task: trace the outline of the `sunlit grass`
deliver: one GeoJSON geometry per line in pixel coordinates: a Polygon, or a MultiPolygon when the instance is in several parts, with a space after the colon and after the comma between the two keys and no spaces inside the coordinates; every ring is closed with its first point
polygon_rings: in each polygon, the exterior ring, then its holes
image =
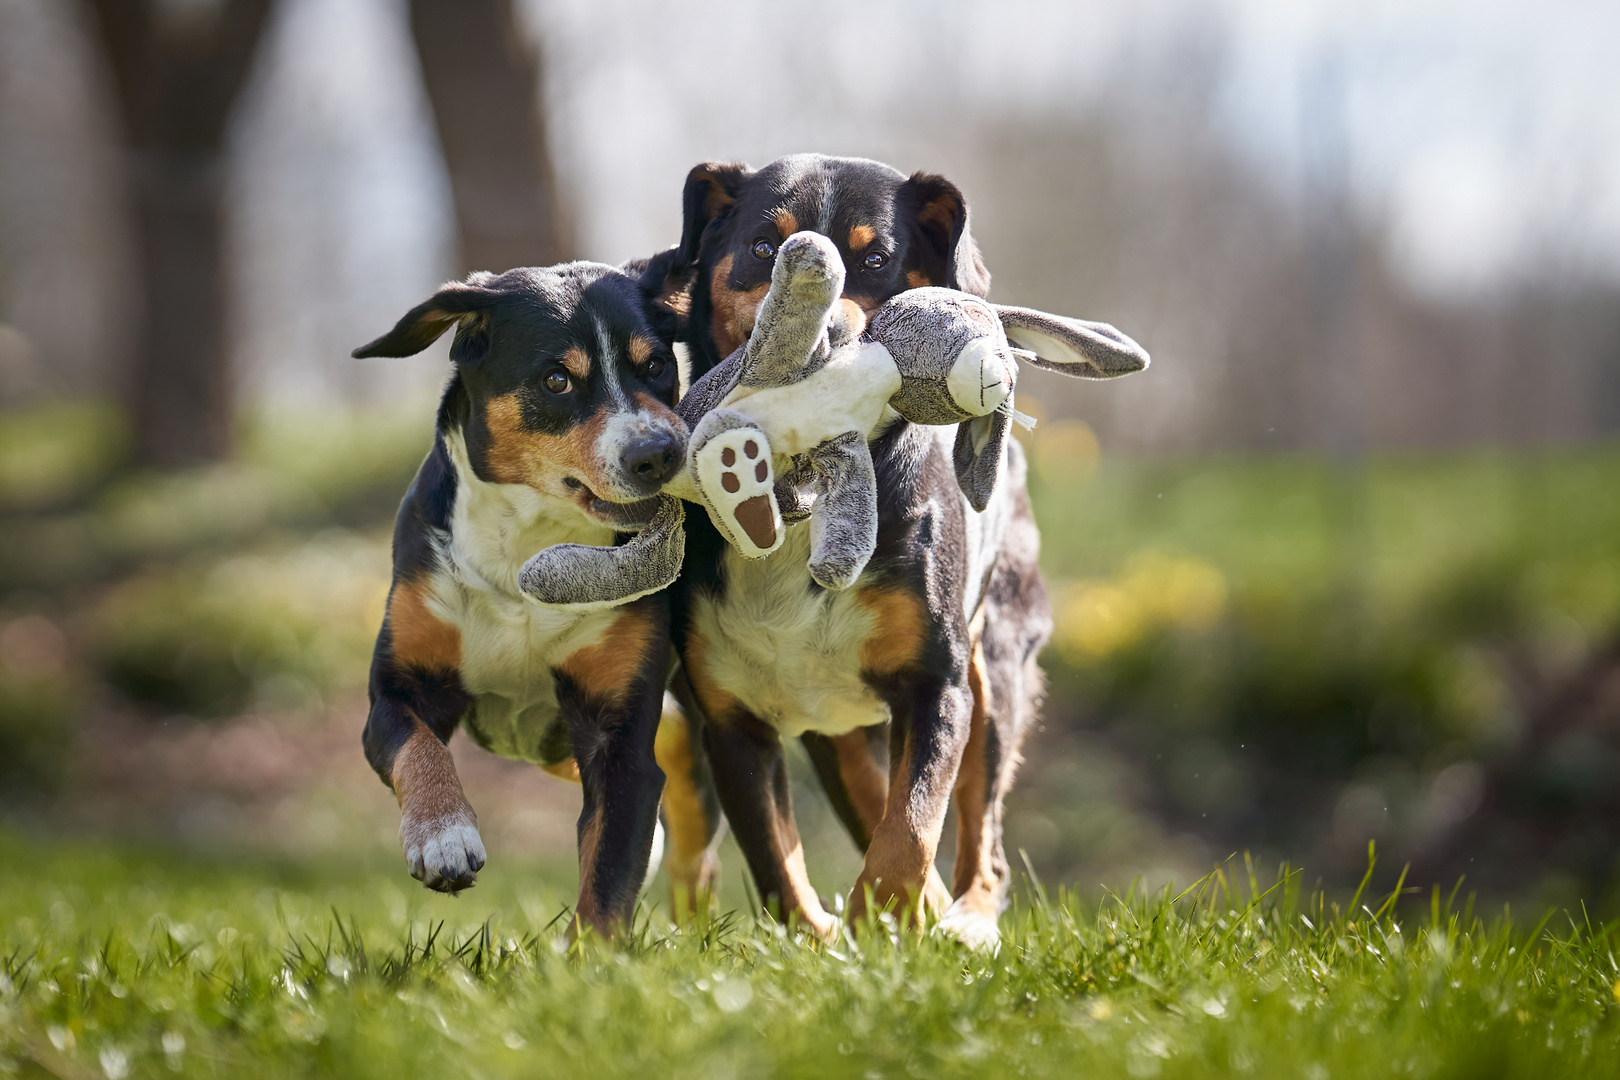
{"type": "Polygon", "coordinates": [[[185,862],[12,840],[2,844],[7,872],[0,894],[0,1074],[79,1076],[877,1076],[1607,1076],[1620,1072],[1620,986],[1612,934],[1577,915],[1529,926],[1475,917],[1468,904],[1437,894],[1401,905],[1362,893],[1340,905],[1301,889],[1297,872],[1263,883],[1236,862],[1182,894],[1047,896],[1029,889],[1002,922],[1006,938],[998,956],[972,955],[943,940],[914,941],[882,925],[832,947],[816,947],[771,925],[732,916],[677,934],[654,912],[621,947],[570,944],[563,932],[565,883],[509,874],[455,901],[425,894],[396,874],[330,867],[185,862]]]}

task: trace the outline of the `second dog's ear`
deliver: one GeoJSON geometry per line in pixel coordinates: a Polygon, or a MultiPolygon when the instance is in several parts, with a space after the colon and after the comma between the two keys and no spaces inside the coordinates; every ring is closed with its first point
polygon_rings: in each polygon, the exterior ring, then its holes
{"type": "Polygon", "coordinates": [[[683,192],[683,224],[681,240],[678,248],[680,262],[688,264],[697,261],[703,236],[709,225],[723,216],[734,205],[743,183],[754,174],[744,163],[707,162],[696,166],[689,172],[683,192]]]}
{"type": "Polygon", "coordinates": [[[1133,340],[1109,324],[1072,319],[1032,309],[992,304],[1001,321],[1009,344],[1034,355],[1030,361],[1036,366],[1081,378],[1098,379],[1111,378],[1143,370],[1149,366],[1149,354],[1133,340]]]}
{"type": "Polygon", "coordinates": [[[923,243],[923,256],[920,267],[925,284],[942,285],[981,297],[988,296],[991,278],[969,230],[969,212],[965,197],[953,183],[941,176],[918,172],[902,184],[902,203],[912,216],[923,243]]]}
{"type": "Polygon", "coordinates": [[[447,283],[431,298],[418,305],[401,318],[392,330],[371,342],[354,350],[351,355],[356,358],[383,357],[397,358],[413,355],[428,347],[453,325],[459,327],[450,354],[453,361],[464,362],[478,359],[487,351],[489,342],[489,310],[503,294],[498,290],[487,287],[483,279],[493,275],[473,274],[465,281],[447,283]]]}

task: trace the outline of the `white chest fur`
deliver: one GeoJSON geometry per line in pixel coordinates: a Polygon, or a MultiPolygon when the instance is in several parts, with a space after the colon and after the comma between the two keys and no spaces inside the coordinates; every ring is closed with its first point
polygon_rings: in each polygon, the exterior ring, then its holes
{"type": "Polygon", "coordinates": [[[781,548],[767,558],[748,560],[728,549],[722,560],[727,590],[722,600],[703,593],[692,598],[692,628],[703,641],[707,673],[716,686],[738,699],[748,710],[790,738],[809,730],[834,735],[888,720],[888,707],[860,680],[861,648],[872,628],[873,618],[858,598],[859,587],[811,596],[807,563],[810,547],[809,523],[790,526],[781,548]]]}
{"type": "Polygon", "coordinates": [[[536,604],[517,589],[517,575],[524,562],[542,548],[555,543],[611,544],[613,530],[588,521],[572,504],[557,504],[525,486],[484,483],[471,473],[459,436],[446,439],[459,479],[450,533],[439,538],[440,565],[429,578],[428,607],[434,615],[459,630],[462,650],[461,681],[475,702],[466,719],[471,734],[487,749],[506,757],[540,761],[540,746],[547,728],[557,720],[558,709],[552,670],[577,649],[599,643],[617,616],[613,610],[578,613],[561,611],[536,604]]]}
{"type": "MultiPolygon", "coordinates": [[[[806,522],[790,526],[781,548],[767,558],[745,559],[728,547],[721,558],[726,587],[722,600],[701,592],[692,598],[691,625],[702,640],[707,674],[714,684],[789,738],[807,731],[836,735],[891,719],[888,707],[861,678],[862,648],[874,627],[874,616],[858,598],[866,576],[849,590],[811,593],[807,564],[810,548],[810,525],[806,522]]],[[[971,622],[998,554],[1007,519],[1009,483],[1003,478],[984,513],[976,513],[956,489],[951,489],[962,509],[964,564],[963,618],[971,622]]],[[[931,431],[948,460],[955,429],[937,428],[931,431]]]]}

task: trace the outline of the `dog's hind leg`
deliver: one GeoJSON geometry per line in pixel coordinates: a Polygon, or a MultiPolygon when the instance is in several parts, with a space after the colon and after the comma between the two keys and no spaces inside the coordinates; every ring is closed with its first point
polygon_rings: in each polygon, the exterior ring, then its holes
{"type": "Polygon", "coordinates": [[[717,899],[719,864],[717,849],[723,834],[720,806],[702,747],[702,717],[682,672],[677,672],[671,694],[666,696],[655,747],[656,760],[666,776],[662,807],[668,850],[665,862],[671,893],[671,915],[678,924],[693,914],[708,913],[717,899]]]}
{"type": "Polygon", "coordinates": [[[987,595],[983,628],[972,653],[969,676],[974,696],[972,725],[955,786],[958,836],[953,881],[954,900],[939,927],[973,947],[993,947],[999,939],[997,920],[1006,903],[1010,872],[1003,845],[1003,803],[1015,777],[1020,747],[1038,712],[1044,680],[1036,659],[1052,630],[1049,603],[1036,562],[1038,537],[1024,497],[1020,494],[987,595]]]}

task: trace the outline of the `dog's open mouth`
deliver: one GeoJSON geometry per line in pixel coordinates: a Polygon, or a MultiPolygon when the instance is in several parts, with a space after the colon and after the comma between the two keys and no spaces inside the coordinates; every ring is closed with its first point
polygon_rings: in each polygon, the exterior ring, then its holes
{"type": "Polygon", "coordinates": [[[634,502],[622,503],[613,502],[600,497],[590,488],[575,478],[567,477],[565,483],[586,515],[602,524],[621,530],[629,531],[638,530],[645,527],[651,522],[659,507],[659,500],[656,496],[634,502]]]}

